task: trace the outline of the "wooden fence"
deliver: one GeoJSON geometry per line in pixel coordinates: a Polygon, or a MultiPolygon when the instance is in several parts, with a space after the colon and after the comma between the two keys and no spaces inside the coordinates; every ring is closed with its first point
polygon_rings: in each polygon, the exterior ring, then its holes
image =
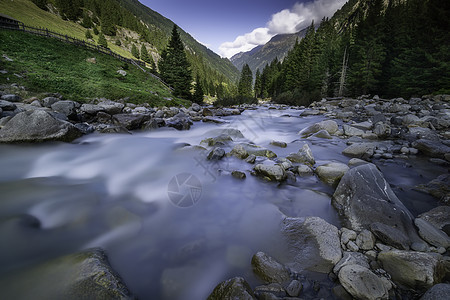
{"type": "Polygon", "coordinates": [[[55,38],[61,41],[83,47],[90,50],[96,51],[103,54],[109,55],[115,58],[120,60],[134,65],[143,71],[159,81],[168,88],[173,91],[173,88],[171,87],[160,78],[142,67],[146,66],[145,62],[124,57],[114,52],[109,48],[98,45],[91,43],[72,37],[51,31],[46,28],[39,28],[25,25],[21,22],[16,23],[12,24],[1,22],[0,24],[0,28],[21,31],[37,35],[51,38],[55,38]]]}

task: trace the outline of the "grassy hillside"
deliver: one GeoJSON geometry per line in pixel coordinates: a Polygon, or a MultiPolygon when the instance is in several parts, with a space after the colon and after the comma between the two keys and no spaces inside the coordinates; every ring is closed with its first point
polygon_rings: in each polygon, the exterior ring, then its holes
{"type": "Polygon", "coordinates": [[[84,101],[89,98],[104,97],[115,100],[129,96],[131,102],[145,102],[155,105],[177,105],[182,103],[187,104],[185,100],[178,100],[166,101],[164,97],[173,98],[170,91],[157,80],[135,67],[108,56],[53,39],[36,36],[18,31],[0,30],[0,53],[6,55],[15,61],[9,62],[2,58],[0,60],[0,69],[7,70],[8,74],[0,74],[0,84],[16,82],[24,86],[29,90],[37,93],[54,92],[59,92],[66,98],[79,101],[84,101]],[[124,77],[116,72],[120,69],[125,69],[128,74],[124,77]],[[96,64],[90,63],[85,59],[96,57],[96,64]],[[12,75],[15,73],[21,76],[12,75]]]}
{"type": "MultiPolygon", "coordinates": [[[[47,28],[58,33],[85,40],[85,35],[86,29],[77,23],[66,21],[56,15],[38,8],[35,4],[28,0],[0,0],[0,12],[10,16],[24,23],[29,26],[47,28]]],[[[121,47],[115,45],[113,41],[108,37],[108,47],[113,51],[125,57],[132,58],[131,52],[125,50],[121,47]]],[[[94,37],[94,43],[98,40],[98,36],[94,35],[91,30],[94,37]]]]}

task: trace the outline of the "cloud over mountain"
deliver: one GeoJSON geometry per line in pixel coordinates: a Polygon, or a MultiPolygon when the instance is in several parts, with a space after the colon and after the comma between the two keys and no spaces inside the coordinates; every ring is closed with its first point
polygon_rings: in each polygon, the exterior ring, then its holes
{"type": "Polygon", "coordinates": [[[265,44],[274,36],[278,34],[294,33],[304,28],[310,24],[312,20],[319,22],[324,16],[328,17],[332,16],[334,12],[340,8],[345,4],[346,0],[316,0],[306,3],[301,3],[297,2],[292,8],[283,10],[271,16],[271,20],[267,22],[266,27],[256,28],[252,32],[239,36],[232,42],[225,42],[219,47],[219,51],[222,56],[229,57],[240,52],[248,51],[256,46],[265,44]]]}

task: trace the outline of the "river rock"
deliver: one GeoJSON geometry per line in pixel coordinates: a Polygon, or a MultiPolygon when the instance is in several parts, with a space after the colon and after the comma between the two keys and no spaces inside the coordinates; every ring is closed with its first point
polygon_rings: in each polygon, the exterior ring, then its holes
{"type": "Polygon", "coordinates": [[[283,287],[280,284],[276,283],[272,283],[270,284],[261,286],[257,286],[254,291],[254,293],[257,299],[266,300],[276,300],[283,299],[287,294],[283,287]]]}
{"type": "Polygon", "coordinates": [[[433,225],[437,228],[442,230],[448,234],[446,235],[450,235],[450,206],[440,206],[433,209],[418,216],[418,217],[427,221],[433,225]]]}
{"type": "Polygon", "coordinates": [[[274,141],[273,139],[270,144],[277,147],[286,148],[287,146],[288,145],[284,142],[278,141],[274,141]]]}
{"type": "Polygon", "coordinates": [[[446,283],[440,283],[435,285],[426,292],[420,299],[421,300],[450,300],[450,284],[446,283]]]}
{"type": "Polygon", "coordinates": [[[178,130],[189,130],[191,125],[193,124],[193,123],[189,117],[185,114],[183,112],[179,112],[179,113],[172,117],[166,120],[166,124],[168,127],[172,127],[178,130]]]}
{"type": "Polygon", "coordinates": [[[292,297],[296,297],[299,296],[300,293],[303,288],[303,286],[301,282],[297,280],[292,280],[290,284],[285,289],[287,294],[292,297]]]}
{"type": "Polygon", "coordinates": [[[97,248],[78,253],[68,255],[58,258],[52,260],[33,267],[29,270],[8,276],[5,282],[0,282],[2,289],[2,296],[6,299],[67,299],[71,300],[82,299],[134,299],[120,277],[111,267],[103,250],[97,248]],[[23,282],[27,282],[27,288],[23,288],[23,282]]]}
{"type": "Polygon", "coordinates": [[[354,298],[364,300],[370,300],[389,299],[389,290],[393,287],[388,280],[384,278],[380,278],[366,267],[359,265],[345,265],[340,271],[338,276],[341,284],[354,298]]]}
{"type": "Polygon", "coordinates": [[[209,138],[202,140],[200,144],[205,144],[211,147],[211,146],[220,145],[224,145],[231,141],[232,141],[232,139],[229,135],[225,134],[222,134],[216,137],[210,138],[209,138]]]}
{"type": "Polygon", "coordinates": [[[283,284],[290,280],[290,273],[289,269],[274,259],[263,252],[257,252],[252,258],[251,265],[252,263],[253,272],[262,280],[267,283],[278,283],[283,284]]]}
{"type": "Polygon", "coordinates": [[[445,203],[450,203],[450,174],[444,174],[439,176],[435,179],[426,184],[419,185],[414,188],[417,189],[417,190],[428,193],[445,203]]]}
{"type": "Polygon", "coordinates": [[[368,230],[362,230],[360,234],[358,235],[356,239],[356,243],[359,248],[363,250],[370,250],[374,248],[375,242],[376,240],[373,234],[368,230]]]}
{"type": "Polygon", "coordinates": [[[440,283],[445,274],[445,268],[442,260],[442,256],[438,254],[409,251],[395,250],[379,252],[378,259],[383,264],[383,268],[392,276],[393,281],[410,288],[417,289],[427,289],[431,287],[435,284],[440,283]]]}
{"type": "Polygon", "coordinates": [[[18,95],[12,94],[5,94],[7,95],[2,95],[0,99],[3,100],[10,102],[19,102],[23,99],[18,95]]]}
{"type": "Polygon", "coordinates": [[[78,105],[76,102],[68,100],[63,100],[65,101],[59,101],[51,105],[52,110],[56,112],[60,113],[64,115],[68,118],[71,119],[75,119],[77,115],[76,109],[78,105]]]}
{"type": "Polygon", "coordinates": [[[365,132],[363,130],[347,125],[343,125],[344,134],[350,137],[353,136],[362,136],[365,132]]]}
{"type": "Polygon", "coordinates": [[[300,131],[299,134],[303,137],[307,137],[319,132],[319,131],[324,130],[328,132],[331,135],[337,132],[339,128],[338,129],[338,125],[335,121],[331,120],[326,120],[318,123],[316,123],[300,131]]]}
{"type": "Polygon", "coordinates": [[[0,142],[7,143],[33,142],[54,141],[63,141],[70,142],[81,136],[81,132],[75,128],[72,124],[55,118],[49,112],[38,110],[33,111],[27,111],[19,113],[10,119],[0,130],[0,142]]]}
{"type": "Polygon", "coordinates": [[[339,262],[342,257],[342,253],[341,249],[338,229],[333,225],[318,217],[309,217],[305,218],[285,218],[282,224],[282,233],[287,239],[289,250],[293,258],[293,270],[298,271],[303,269],[307,269],[318,272],[326,273],[330,272],[335,264],[339,262]]]}
{"type": "Polygon", "coordinates": [[[12,111],[16,109],[18,107],[13,103],[8,101],[2,100],[0,100],[0,109],[2,109],[4,111],[12,111]]]}
{"type": "Polygon", "coordinates": [[[437,140],[421,139],[419,139],[412,144],[413,147],[417,149],[422,153],[427,156],[438,158],[445,159],[445,154],[449,153],[450,151],[450,147],[444,144],[437,140]]]}
{"type": "MultiPolygon", "coordinates": [[[[248,152],[244,147],[243,145],[240,144],[236,145],[235,145],[229,154],[235,156],[240,159],[245,159],[249,156],[248,152]]],[[[255,158],[256,160],[256,157],[255,158]]]]}
{"type": "Polygon", "coordinates": [[[244,179],[246,178],[246,174],[244,172],[235,170],[231,172],[231,175],[235,178],[240,179],[244,179]]]}
{"type": "Polygon", "coordinates": [[[255,171],[257,175],[262,176],[266,178],[268,178],[273,181],[277,181],[279,182],[283,181],[287,179],[287,175],[283,167],[279,164],[273,165],[272,165],[259,164],[255,165],[254,170],[255,171]]]}
{"type": "Polygon", "coordinates": [[[391,134],[391,128],[388,124],[382,123],[377,123],[374,128],[373,132],[381,139],[383,139],[388,138],[391,134]]]}
{"type": "Polygon", "coordinates": [[[82,104],[80,110],[82,112],[93,116],[97,114],[97,113],[101,111],[103,112],[106,110],[102,107],[97,105],[91,104],[82,104]]]}
{"type": "Polygon", "coordinates": [[[311,150],[308,144],[304,144],[302,148],[296,153],[292,153],[287,156],[286,158],[295,163],[304,163],[308,165],[312,166],[315,164],[315,160],[311,150]]]}
{"type": "Polygon", "coordinates": [[[356,158],[369,158],[373,155],[375,147],[375,144],[371,143],[355,143],[344,149],[342,153],[345,155],[356,158]]]}
{"type": "Polygon", "coordinates": [[[373,234],[381,241],[386,244],[402,250],[408,250],[411,244],[409,239],[405,232],[397,228],[379,222],[375,222],[370,225],[370,229],[373,234]]]}
{"type": "Polygon", "coordinates": [[[379,170],[372,164],[367,164],[350,169],[342,178],[332,198],[332,203],[345,220],[351,229],[358,231],[369,228],[371,224],[378,222],[391,226],[402,232],[406,236],[408,236],[411,243],[424,243],[417,234],[413,224],[413,219],[412,215],[394,193],[379,170]]]}
{"type": "Polygon", "coordinates": [[[295,166],[293,169],[294,173],[296,173],[300,176],[310,176],[314,175],[314,172],[311,167],[302,164],[302,165],[295,166]]]}
{"type": "Polygon", "coordinates": [[[339,182],[339,181],[349,169],[349,167],[345,164],[333,162],[323,165],[320,166],[316,168],[316,173],[321,180],[327,184],[334,186],[336,186],[339,182]]]}
{"type": "Polygon", "coordinates": [[[144,115],[128,114],[117,114],[113,116],[113,120],[116,125],[121,126],[129,130],[131,130],[140,129],[143,123],[147,119],[149,119],[149,116],[144,115]]]}
{"type": "Polygon", "coordinates": [[[120,114],[125,106],[124,104],[116,102],[109,100],[105,100],[98,103],[98,106],[104,109],[105,112],[111,115],[120,114]]]}
{"type": "Polygon", "coordinates": [[[416,218],[414,222],[418,229],[420,236],[426,241],[430,244],[436,247],[442,247],[446,249],[450,247],[450,238],[446,233],[441,230],[437,228],[427,221],[421,218],[416,218]]]}
{"type": "Polygon", "coordinates": [[[350,265],[359,265],[368,268],[370,268],[369,261],[368,257],[362,253],[345,251],[341,260],[334,266],[333,271],[336,275],[339,274],[340,269],[345,266],[350,265]]]}
{"type": "Polygon", "coordinates": [[[221,299],[226,300],[252,300],[256,299],[249,285],[244,278],[240,277],[236,277],[225,281],[216,286],[212,293],[208,296],[207,300],[217,300],[221,299]]]}
{"type": "Polygon", "coordinates": [[[225,155],[225,150],[219,147],[217,147],[212,150],[211,150],[207,156],[207,159],[210,160],[218,160],[222,159],[225,155]]]}
{"type": "Polygon", "coordinates": [[[254,164],[256,160],[256,156],[252,154],[253,155],[249,155],[245,160],[245,162],[252,164],[254,164]]]}

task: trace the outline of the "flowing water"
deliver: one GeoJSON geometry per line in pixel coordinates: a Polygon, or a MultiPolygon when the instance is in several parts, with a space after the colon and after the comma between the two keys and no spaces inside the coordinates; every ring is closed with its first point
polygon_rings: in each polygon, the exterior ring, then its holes
{"type": "MultiPolygon", "coordinates": [[[[299,217],[318,216],[340,227],[340,219],[329,202],[334,189],[322,183],[315,177],[297,177],[297,181],[283,184],[271,183],[250,175],[251,165],[234,157],[226,157],[219,162],[206,161],[206,152],[190,147],[180,149],[186,144],[199,145],[202,139],[219,135],[222,129],[238,128],[245,137],[235,141],[249,141],[272,150],[280,157],[299,150],[306,141],[311,147],[318,165],[332,161],[347,163],[349,159],[340,153],[346,147],[345,140],[335,137],[331,140],[315,139],[301,140],[298,131],[324,118],[319,116],[299,118],[299,110],[273,110],[263,107],[253,111],[248,110],[239,116],[225,117],[227,124],[196,123],[188,132],[165,129],[128,135],[89,135],[71,144],[55,143],[36,145],[0,145],[0,281],[0,285],[14,273],[26,272],[34,266],[60,256],[94,247],[104,248],[114,269],[120,274],[131,291],[140,299],[205,299],[218,282],[236,276],[243,276],[254,286],[259,283],[252,273],[250,263],[252,255],[258,251],[263,251],[283,262],[288,263],[284,241],[279,231],[283,216],[299,217]],[[244,171],[248,175],[245,180],[234,179],[229,173],[234,170],[244,171]],[[288,147],[283,149],[270,145],[271,140],[288,142],[288,147]],[[192,202],[180,206],[174,205],[185,195],[192,202]],[[190,174],[194,176],[191,186],[180,185],[190,174]]],[[[430,197],[410,190],[415,184],[427,182],[446,171],[429,165],[424,159],[417,158],[408,161],[376,162],[399,197],[415,215],[438,205],[430,197]]],[[[15,288],[2,286],[7,295],[21,295],[15,288]]],[[[40,280],[41,290],[51,289],[54,283],[40,280]]],[[[229,152],[232,145],[223,147],[229,152]]],[[[34,283],[23,282],[28,287],[34,283]]]]}

